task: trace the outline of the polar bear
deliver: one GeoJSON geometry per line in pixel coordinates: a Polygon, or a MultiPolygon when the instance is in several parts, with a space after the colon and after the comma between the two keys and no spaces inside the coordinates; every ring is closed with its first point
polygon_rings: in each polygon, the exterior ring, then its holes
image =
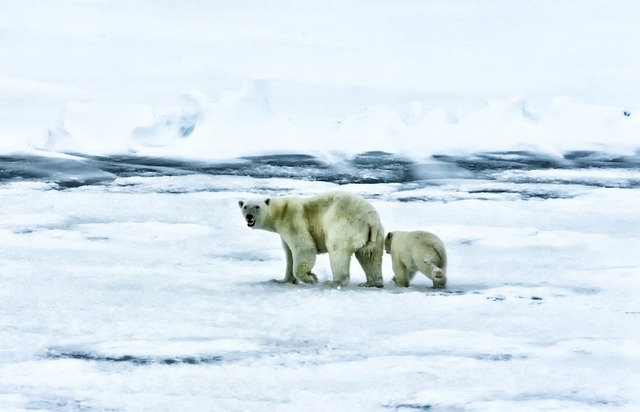
{"type": "Polygon", "coordinates": [[[418,270],[433,281],[433,288],[446,288],[446,272],[447,258],[444,245],[440,238],[431,233],[423,231],[395,231],[388,233],[385,239],[385,251],[391,255],[394,274],[393,280],[397,286],[408,287],[411,280],[418,270]]]}
{"type": "Polygon", "coordinates": [[[383,287],[382,262],[384,243],[384,230],[378,214],[372,205],[362,198],[351,193],[336,191],[305,198],[292,196],[287,197],[244,200],[238,202],[248,227],[274,232],[280,235],[287,262],[284,279],[275,282],[297,284],[299,280],[303,282],[313,284],[317,283],[317,277],[311,271],[315,263],[317,253],[328,253],[333,279],[327,283],[334,287],[349,285],[351,254],[355,255],[366,275],[366,283],[359,285],[369,287],[383,287]]]}

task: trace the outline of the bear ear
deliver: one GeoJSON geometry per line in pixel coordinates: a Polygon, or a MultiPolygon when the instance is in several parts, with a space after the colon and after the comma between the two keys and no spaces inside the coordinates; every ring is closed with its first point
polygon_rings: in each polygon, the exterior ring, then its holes
{"type": "Polygon", "coordinates": [[[391,239],[393,235],[392,232],[389,232],[386,237],[386,240],[390,240],[391,239]]]}
{"type": "Polygon", "coordinates": [[[268,205],[270,204],[270,199],[268,198],[265,200],[265,204],[268,205]]]}
{"type": "Polygon", "coordinates": [[[239,207],[242,208],[244,204],[244,201],[242,200],[241,199],[238,203],[239,207]]]}

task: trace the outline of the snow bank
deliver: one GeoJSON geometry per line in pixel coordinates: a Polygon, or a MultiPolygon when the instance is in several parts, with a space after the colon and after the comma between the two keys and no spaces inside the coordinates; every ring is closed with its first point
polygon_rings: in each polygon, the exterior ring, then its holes
{"type": "Polygon", "coordinates": [[[194,2],[93,2],[39,2],[8,0],[0,6],[0,32],[4,33],[0,69],[0,152],[39,150],[99,154],[124,153],[216,159],[268,153],[313,153],[384,151],[422,158],[433,153],[524,148],[552,153],[583,149],[629,152],[637,149],[640,120],[640,79],[636,73],[640,57],[631,51],[640,49],[640,4],[627,0],[579,2],[509,2],[501,0],[480,6],[475,1],[391,2],[276,2],[258,5],[249,0],[227,4],[194,2]]]}
{"type": "Polygon", "coordinates": [[[133,153],[150,156],[219,159],[275,153],[306,153],[326,156],[333,152],[352,155],[369,151],[382,151],[422,159],[434,154],[484,151],[527,150],[558,154],[571,150],[594,150],[625,154],[632,153],[640,147],[636,132],[640,129],[640,118],[615,107],[590,104],[573,98],[556,97],[544,111],[530,112],[525,100],[519,97],[502,100],[488,100],[485,105],[473,111],[458,110],[454,112],[441,107],[430,110],[422,110],[420,102],[414,101],[410,119],[403,115],[403,109],[390,106],[372,106],[357,114],[349,114],[345,118],[330,124],[305,123],[273,111],[268,98],[268,82],[258,81],[241,90],[225,93],[213,101],[206,96],[185,94],[177,105],[170,107],[157,107],[141,104],[123,104],[103,102],[75,103],[67,105],[60,123],[47,131],[44,138],[29,140],[30,145],[35,149],[96,154],[133,153]]]}

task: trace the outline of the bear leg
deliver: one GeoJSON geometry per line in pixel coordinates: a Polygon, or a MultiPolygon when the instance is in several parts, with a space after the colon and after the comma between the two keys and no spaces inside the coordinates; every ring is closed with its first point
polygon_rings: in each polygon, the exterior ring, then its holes
{"type": "Polygon", "coordinates": [[[433,281],[433,288],[442,289],[446,287],[446,276],[443,270],[431,262],[426,262],[427,270],[425,275],[433,281]]]}
{"type": "Polygon", "coordinates": [[[331,270],[332,270],[332,281],[328,281],[325,283],[332,287],[348,286],[350,279],[350,272],[349,274],[351,254],[347,252],[337,251],[330,251],[329,254],[331,270]]]}
{"type": "Polygon", "coordinates": [[[298,281],[294,275],[293,268],[293,256],[291,250],[284,240],[282,240],[282,246],[285,253],[286,259],[286,268],[285,275],[284,279],[280,280],[274,279],[273,281],[277,283],[283,284],[287,283],[298,284],[298,281]]]}
{"type": "Polygon", "coordinates": [[[362,287],[374,287],[381,288],[383,287],[382,266],[382,253],[377,253],[372,250],[364,250],[362,249],[355,252],[356,259],[357,259],[366,275],[366,282],[358,285],[362,287]]]}
{"type": "Polygon", "coordinates": [[[305,283],[314,284],[318,283],[317,277],[311,270],[315,264],[316,258],[316,254],[314,249],[309,251],[299,251],[296,253],[292,253],[293,261],[293,271],[295,278],[305,283]]]}
{"type": "Polygon", "coordinates": [[[392,266],[394,273],[393,281],[397,287],[409,287],[411,277],[406,266],[396,260],[392,259],[392,266]]]}

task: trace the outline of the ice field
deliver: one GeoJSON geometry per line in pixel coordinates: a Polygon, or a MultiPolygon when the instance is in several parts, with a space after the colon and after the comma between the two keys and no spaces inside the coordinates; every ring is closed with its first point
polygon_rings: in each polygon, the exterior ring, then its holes
{"type": "Polygon", "coordinates": [[[640,411],[640,76],[640,4],[631,0],[367,1],[131,1],[7,0],[0,2],[0,411],[640,411]],[[332,276],[326,254],[316,264],[319,285],[277,285],[270,280],[284,277],[285,259],[277,234],[248,229],[236,202],[254,196],[312,195],[339,188],[364,196],[378,211],[386,230],[429,230],[443,238],[449,257],[447,289],[437,290],[420,274],[408,289],[393,287],[390,256],[384,255],[384,289],[358,288],[365,276],[353,258],[350,286],[337,290],[321,284],[332,276]]]}
{"type": "MultiPolygon", "coordinates": [[[[338,183],[305,178],[247,177],[187,172],[184,166],[133,165],[113,173],[111,181],[73,186],[55,183],[59,173],[35,179],[17,177],[5,180],[0,187],[1,313],[0,402],[5,410],[206,410],[478,410],[634,410],[640,406],[639,284],[640,248],[638,204],[640,172],[637,166],[594,170],[581,168],[529,170],[530,160],[505,168],[496,161],[485,163],[484,171],[462,177],[413,180],[392,179],[378,164],[378,183],[338,183]],[[353,259],[351,286],[338,291],[321,285],[276,285],[269,281],[284,276],[284,257],[277,234],[247,229],[236,202],[249,196],[308,195],[339,187],[365,196],[376,206],[387,230],[424,229],[440,234],[448,248],[450,281],[446,291],[432,289],[424,276],[407,289],[392,287],[390,257],[384,257],[385,288],[379,291],[356,287],[365,277],[353,259]]],[[[315,269],[321,281],[331,278],[327,258],[322,254],[315,269]]],[[[387,169],[421,168],[387,160],[387,169]]],[[[449,162],[450,175],[463,174],[466,170],[449,162]]],[[[93,160],[92,167],[110,167],[107,160],[93,160]]]]}

